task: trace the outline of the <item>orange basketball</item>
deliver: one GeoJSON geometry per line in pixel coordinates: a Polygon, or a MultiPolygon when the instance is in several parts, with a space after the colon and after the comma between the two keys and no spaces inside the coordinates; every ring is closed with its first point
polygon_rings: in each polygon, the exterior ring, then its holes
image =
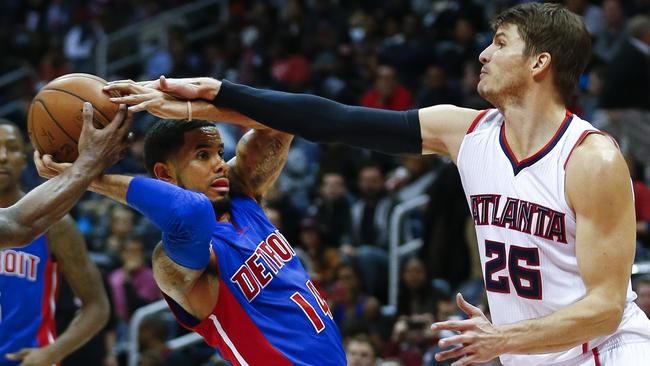
{"type": "Polygon", "coordinates": [[[84,102],[90,102],[94,107],[93,121],[95,127],[100,128],[108,124],[114,117],[118,110],[118,105],[109,101],[110,95],[101,89],[108,83],[103,79],[91,74],[74,73],[62,76],[52,81],[42,88],[34,98],[29,109],[28,120],[28,133],[33,146],[42,154],[51,154],[57,162],[73,162],[78,156],[77,146],[83,123],[82,110],[84,102]]]}

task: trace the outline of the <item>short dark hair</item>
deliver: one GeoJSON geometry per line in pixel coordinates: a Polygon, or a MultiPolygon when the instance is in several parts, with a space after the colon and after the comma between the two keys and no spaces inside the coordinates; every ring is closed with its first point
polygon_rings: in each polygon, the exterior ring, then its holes
{"type": "Polygon", "coordinates": [[[581,18],[561,5],[546,3],[526,3],[508,9],[496,16],[491,23],[492,29],[496,31],[501,25],[517,25],[519,34],[525,43],[524,56],[530,56],[543,52],[548,52],[552,58],[551,67],[554,72],[554,83],[565,102],[569,101],[582,74],[590,58],[591,44],[590,36],[581,18]]]}
{"type": "Polygon", "coordinates": [[[186,132],[199,128],[216,126],[213,123],[200,120],[185,121],[171,120],[161,120],[156,123],[146,132],[144,143],[144,161],[146,170],[150,176],[155,177],[153,169],[156,162],[164,162],[172,155],[179,151],[184,143],[184,136],[186,132]]]}
{"type": "Polygon", "coordinates": [[[4,118],[0,118],[0,125],[6,125],[14,127],[18,132],[20,137],[24,142],[25,140],[24,133],[18,124],[10,120],[4,118]]]}

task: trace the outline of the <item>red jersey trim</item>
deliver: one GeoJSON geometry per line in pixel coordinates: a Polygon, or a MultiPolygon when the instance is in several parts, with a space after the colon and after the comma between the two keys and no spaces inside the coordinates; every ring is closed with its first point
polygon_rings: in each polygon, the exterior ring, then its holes
{"type": "Polygon", "coordinates": [[[467,134],[469,134],[473,132],[477,125],[480,121],[487,113],[490,109],[486,109],[481,111],[480,111],[471,124],[466,133],[467,134]]]}
{"type": "MultiPolygon", "coordinates": [[[[267,365],[288,366],[292,365],[291,361],[268,341],[254,322],[241,306],[222,279],[219,279],[219,294],[217,302],[211,314],[194,327],[189,326],[182,321],[179,315],[170,304],[177,321],[185,327],[196,332],[202,336],[208,345],[219,348],[224,358],[230,361],[236,366],[269,364],[267,365]]],[[[165,296],[168,303],[174,300],[165,296]]]]}
{"type": "Polygon", "coordinates": [[[56,299],[58,295],[59,283],[58,265],[53,261],[51,255],[47,260],[43,274],[44,287],[43,296],[42,294],[41,314],[42,320],[37,332],[37,340],[40,347],[43,347],[53,343],[57,336],[56,331],[55,317],[56,305],[56,299]]]}
{"type": "Polygon", "coordinates": [[[595,348],[592,350],[594,358],[595,366],[601,366],[601,364],[599,358],[599,353],[597,348],[595,348]]]}
{"type": "Polygon", "coordinates": [[[569,160],[572,155],[572,154],[576,147],[580,145],[583,140],[589,135],[594,133],[603,135],[607,135],[601,131],[595,130],[585,130],[579,137],[576,141],[574,145],[569,152],[569,153],[565,161],[563,167],[566,171],[566,167],[569,160]]]}

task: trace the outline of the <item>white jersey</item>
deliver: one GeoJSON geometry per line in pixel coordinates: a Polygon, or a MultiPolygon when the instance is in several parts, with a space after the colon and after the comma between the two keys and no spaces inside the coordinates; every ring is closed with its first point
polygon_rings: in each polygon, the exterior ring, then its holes
{"type": "MultiPolygon", "coordinates": [[[[457,162],[464,189],[475,224],[488,299],[493,322],[497,325],[507,324],[548,315],[585,297],[586,288],[579,271],[575,250],[576,218],[565,198],[565,165],[573,150],[589,133],[601,133],[589,123],[567,112],[565,120],[551,140],[536,154],[522,161],[517,161],[506,141],[503,116],[496,108],[481,112],[462,141],[457,162]]],[[[551,354],[521,355],[506,354],[500,357],[503,365],[548,365],[568,361],[587,353],[597,354],[597,347],[612,336],[621,336],[640,341],[650,340],[650,321],[632,301],[637,297],[628,284],[627,303],[621,324],[614,335],[594,339],[588,343],[565,351],[551,354]]]]}

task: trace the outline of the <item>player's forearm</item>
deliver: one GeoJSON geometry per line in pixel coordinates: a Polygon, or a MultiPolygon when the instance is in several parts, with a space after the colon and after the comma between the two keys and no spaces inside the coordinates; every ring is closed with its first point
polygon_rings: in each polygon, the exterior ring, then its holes
{"type": "Polygon", "coordinates": [[[53,361],[58,363],[65,357],[79,348],[86,343],[105,326],[108,321],[110,314],[110,309],[108,301],[105,294],[88,302],[84,302],[78,313],[63,333],[59,335],[56,341],[46,348],[54,357],[53,361]]]}
{"type": "Polygon", "coordinates": [[[35,188],[14,205],[6,209],[7,217],[6,223],[8,227],[3,230],[4,234],[0,246],[19,246],[26,245],[52,225],[60,220],[76,203],[84,193],[92,180],[100,171],[95,162],[88,161],[80,158],[67,170],[60,175],[35,188]]]}
{"type": "Polygon", "coordinates": [[[588,295],[583,299],[548,316],[497,327],[508,337],[504,353],[525,354],[530,354],[560,352],[587,342],[592,339],[613,333],[617,328],[620,322],[624,305],[611,302],[611,296],[588,295]]]}
{"type": "Polygon", "coordinates": [[[300,136],[315,142],[338,142],[391,154],[413,153],[422,154],[422,143],[418,110],[400,112],[344,105],[327,99],[311,95],[286,93],[269,90],[261,90],[224,81],[214,85],[216,96],[212,102],[217,106],[234,110],[273,129],[300,136]]]}
{"type": "Polygon", "coordinates": [[[114,174],[109,174],[107,175],[103,175],[94,180],[90,185],[89,190],[105,196],[123,204],[127,206],[126,197],[130,182],[131,182],[134,177],[114,174]]]}
{"type": "Polygon", "coordinates": [[[242,114],[231,109],[218,107],[206,101],[199,100],[192,101],[193,114],[194,118],[215,122],[221,122],[239,125],[244,127],[261,130],[268,129],[270,128],[242,114]]]}

